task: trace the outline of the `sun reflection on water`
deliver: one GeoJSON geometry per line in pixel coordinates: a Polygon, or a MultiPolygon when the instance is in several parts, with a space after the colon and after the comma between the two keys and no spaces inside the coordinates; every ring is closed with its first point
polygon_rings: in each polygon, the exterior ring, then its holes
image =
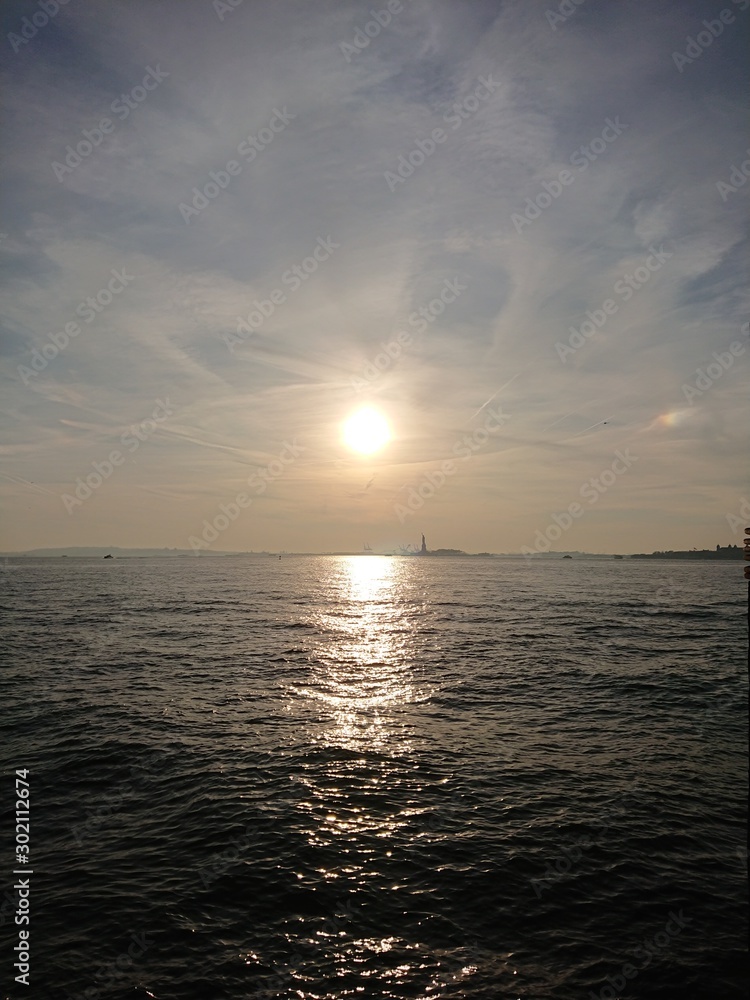
{"type": "Polygon", "coordinates": [[[447,926],[456,941],[433,937],[447,928],[430,909],[430,884],[451,828],[442,811],[449,805],[450,762],[434,759],[434,727],[440,725],[444,710],[437,702],[440,635],[427,608],[431,576],[419,559],[360,556],[322,559],[315,564],[315,593],[298,623],[304,646],[294,648],[293,679],[286,684],[287,708],[292,719],[287,750],[293,762],[294,856],[295,879],[306,892],[303,908],[285,930],[305,960],[296,963],[293,981],[301,997],[310,983],[304,967],[325,971],[328,987],[314,994],[324,1000],[349,996],[443,996],[446,989],[459,990],[477,975],[477,965],[469,960],[461,930],[447,926]]]}
{"type": "Polygon", "coordinates": [[[354,995],[371,976],[378,976],[378,995],[392,996],[390,986],[408,981],[414,973],[409,959],[419,954],[423,945],[399,938],[384,939],[370,923],[373,900],[385,886],[391,894],[405,893],[404,871],[393,853],[408,851],[417,818],[423,810],[425,745],[418,726],[419,703],[428,701],[434,691],[422,678],[425,639],[419,628],[423,607],[421,576],[412,560],[371,556],[329,559],[321,566],[320,591],[327,597],[305,618],[307,660],[306,679],[289,690],[291,711],[301,722],[294,743],[301,749],[295,779],[302,791],[297,801],[299,834],[316,863],[303,878],[322,893],[333,891],[345,916],[341,918],[322,913],[308,921],[306,945],[323,949],[341,981],[355,977],[354,995]],[[374,959],[388,955],[382,969],[374,959]]]}
{"type": "Polygon", "coordinates": [[[313,658],[311,685],[304,694],[318,701],[331,720],[324,737],[326,745],[353,749],[393,749],[394,740],[402,743],[401,750],[405,752],[403,725],[398,718],[410,704],[424,699],[427,695],[416,682],[414,674],[415,655],[408,603],[401,591],[406,570],[401,560],[370,556],[337,560],[334,579],[329,581],[339,596],[336,605],[314,613],[312,623],[324,639],[313,658]]]}

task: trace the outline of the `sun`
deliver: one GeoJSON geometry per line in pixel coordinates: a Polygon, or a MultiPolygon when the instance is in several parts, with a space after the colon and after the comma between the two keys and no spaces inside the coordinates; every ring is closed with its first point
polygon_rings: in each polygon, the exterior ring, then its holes
{"type": "Polygon", "coordinates": [[[362,454],[372,454],[382,448],[391,438],[390,428],[384,416],[374,408],[365,407],[350,415],[343,424],[343,441],[351,449],[362,454]]]}

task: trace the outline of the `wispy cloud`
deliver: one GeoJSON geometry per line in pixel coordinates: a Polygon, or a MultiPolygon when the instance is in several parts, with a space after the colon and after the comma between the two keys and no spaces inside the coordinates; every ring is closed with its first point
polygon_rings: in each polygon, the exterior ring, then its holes
{"type": "MultiPolygon", "coordinates": [[[[405,481],[416,481],[497,403],[513,418],[419,514],[448,547],[515,550],[584,482],[637,440],[638,464],[565,537],[571,548],[613,549],[610,503],[618,512],[618,549],[693,547],[729,540],[724,515],[738,506],[749,350],[689,408],[681,388],[718,352],[747,339],[747,184],[723,198],[717,185],[747,158],[741,76],[750,12],[732,1],[735,21],[680,73],[672,57],[700,30],[705,11],[692,0],[669,5],[585,4],[553,31],[543,0],[457,4],[444,0],[414,0],[349,60],[344,53],[370,16],[352,2],[240,4],[222,19],[204,0],[168,0],[158,5],[67,5],[26,45],[7,50],[2,82],[7,134],[0,246],[4,308],[2,362],[7,549],[59,544],[182,545],[189,532],[296,436],[306,448],[297,461],[222,538],[222,548],[357,548],[394,538],[392,508],[405,481]],[[58,502],[62,489],[166,395],[176,413],[72,520],[58,502]],[[354,458],[341,447],[340,423],[363,397],[386,412],[396,435],[389,448],[369,459],[354,458]],[[231,352],[226,339],[258,301],[263,304],[329,233],[339,246],[231,352]],[[401,330],[411,336],[408,347],[357,395],[351,383],[401,330]],[[555,350],[610,298],[618,305],[563,365],[555,350]],[[662,245],[674,255],[626,298],[613,290],[662,245]],[[467,287],[453,303],[424,316],[448,280],[467,287]],[[179,205],[192,203],[196,188],[209,204],[187,222],[179,205]],[[110,296],[107,284],[122,271],[135,277],[110,296]],[[403,155],[407,177],[388,185],[403,155]],[[534,218],[518,227],[512,217],[525,211],[534,218]],[[232,159],[242,168],[222,182],[232,159]]],[[[36,6],[24,1],[6,5],[7,32],[36,6]]]]}

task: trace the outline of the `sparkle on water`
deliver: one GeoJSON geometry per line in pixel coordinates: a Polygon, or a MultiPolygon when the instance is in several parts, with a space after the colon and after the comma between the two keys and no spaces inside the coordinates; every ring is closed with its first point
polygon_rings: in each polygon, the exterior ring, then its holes
{"type": "Polygon", "coordinates": [[[44,833],[39,848],[60,901],[79,891],[81,876],[96,881],[108,903],[79,911],[72,931],[64,908],[51,908],[39,973],[78,996],[92,983],[74,941],[87,941],[93,970],[113,961],[123,926],[143,926],[159,934],[158,966],[135,965],[121,985],[177,995],[186,975],[201,975],[201,993],[224,996],[303,997],[343,1000],[360,995],[478,1000],[499,997],[569,1000],[608,993],[607,976],[619,975],[630,945],[655,938],[673,908],[697,922],[647,965],[638,981],[650,998],[742,996],[735,959],[744,944],[746,676],[742,657],[743,597],[736,587],[736,565],[577,560],[527,566],[522,560],[302,557],[279,561],[254,556],[235,560],[87,560],[41,560],[11,565],[5,600],[15,618],[9,641],[16,692],[30,674],[49,695],[33,703],[37,743],[30,742],[28,700],[10,701],[13,744],[45,781],[37,806],[44,833]],[[90,796],[93,774],[102,790],[117,790],[133,764],[132,793],[96,830],[97,854],[70,836],[90,796]],[[55,635],[35,628],[39,606],[55,625],[55,635]],[[591,840],[576,862],[565,852],[591,840]]]}

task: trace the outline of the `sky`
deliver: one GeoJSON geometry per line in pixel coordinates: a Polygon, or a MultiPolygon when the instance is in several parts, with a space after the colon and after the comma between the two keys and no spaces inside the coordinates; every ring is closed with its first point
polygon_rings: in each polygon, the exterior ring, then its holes
{"type": "Polygon", "coordinates": [[[623,0],[376,0],[234,0],[10,1],[2,9],[3,174],[0,231],[2,314],[2,550],[60,546],[168,547],[193,550],[386,551],[409,544],[498,552],[582,550],[625,553],[742,543],[738,519],[749,514],[746,447],[750,309],[747,292],[750,143],[746,109],[749,0],[645,4],[623,0]],[[390,428],[390,440],[369,455],[352,450],[342,438],[342,423],[362,407],[377,412],[390,428]]]}

